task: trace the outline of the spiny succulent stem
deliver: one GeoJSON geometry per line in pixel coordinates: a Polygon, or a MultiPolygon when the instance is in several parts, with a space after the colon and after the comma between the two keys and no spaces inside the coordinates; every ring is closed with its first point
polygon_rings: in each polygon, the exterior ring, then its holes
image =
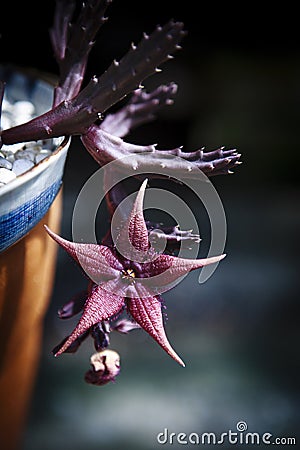
{"type": "Polygon", "coordinates": [[[107,8],[112,0],[91,0],[83,3],[76,21],[72,24],[72,18],[74,13],[76,1],[71,0],[56,0],[56,6],[54,16],[54,22],[50,32],[50,36],[55,57],[59,66],[60,76],[58,85],[55,89],[53,106],[57,106],[63,100],[72,98],[79,93],[85,74],[88,57],[93,46],[96,35],[100,27],[107,20],[104,16],[107,8]]]}
{"type": "Polygon", "coordinates": [[[239,159],[241,155],[234,150],[229,150],[225,152],[220,149],[210,152],[204,153],[203,150],[197,150],[193,152],[183,152],[180,147],[169,150],[160,150],[154,145],[142,146],[129,143],[100,129],[99,127],[95,126],[90,128],[89,132],[81,138],[86,148],[97,162],[102,166],[112,161],[116,161],[119,169],[128,173],[128,175],[134,176],[137,169],[145,173],[150,172],[152,178],[157,177],[156,172],[162,176],[161,168],[165,174],[172,177],[199,178],[199,170],[210,176],[229,173],[239,159]]]}
{"type": "Polygon", "coordinates": [[[51,138],[54,137],[86,134],[89,128],[98,118],[98,114],[102,113],[138,87],[143,80],[155,72],[155,68],[167,59],[168,54],[176,50],[176,46],[185,34],[182,23],[171,21],[162,28],[157,28],[148,38],[142,40],[135,50],[131,48],[127,54],[122,58],[118,65],[112,64],[106,72],[99,79],[94,77],[82,91],[73,98],[59,104],[54,108],[42,115],[24,124],[2,131],[2,141],[6,144],[51,138]],[[132,68],[136,73],[132,76],[132,68]]]}

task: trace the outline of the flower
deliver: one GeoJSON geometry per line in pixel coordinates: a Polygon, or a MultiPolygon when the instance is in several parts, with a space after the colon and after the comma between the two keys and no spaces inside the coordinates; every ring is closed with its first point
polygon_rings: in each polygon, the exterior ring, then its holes
{"type": "Polygon", "coordinates": [[[219,262],[225,255],[201,259],[186,259],[169,255],[157,253],[150,245],[147,228],[143,214],[143,201],[147,182],[146,178],[141,186],[129,215],[124,223],[118,227],[114,244],[110,247],[105,245],[76,243],[70,242],[57,235],[46,226],[45,227],[50,236],[79,264],[90,279],[89,287],[80,320],[71,334],[55,350],[55,356],[62,354],[71,346],[79,340],[89,332],[92,332],[95,326],[114,317],[126,307],[127,311],[139,326],[145,330],[173,359],[184,367],[184,363],[171,346],[164,330],[161,293],[168,290],[190,271],[211,264],[219,262]]]}

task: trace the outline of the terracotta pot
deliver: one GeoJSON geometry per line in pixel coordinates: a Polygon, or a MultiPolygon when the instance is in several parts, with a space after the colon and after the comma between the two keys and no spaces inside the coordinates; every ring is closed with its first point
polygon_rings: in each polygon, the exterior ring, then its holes
{"type": "Polygon", "coordinates": [[[1,450],[16,450],[22,434],[30,404],[30,399],[37,372],[42,342],[43,321],[51,295],[55,269],[57,246],[49,237],[45,231],[43,224],[48,224],[51,229],[59,232],[62,203],[62,193],[60,192],[46,215],[24,238],[8,249],[0,254],[0,403],[1,407],[0,418],[0,434],[1,450]]]}

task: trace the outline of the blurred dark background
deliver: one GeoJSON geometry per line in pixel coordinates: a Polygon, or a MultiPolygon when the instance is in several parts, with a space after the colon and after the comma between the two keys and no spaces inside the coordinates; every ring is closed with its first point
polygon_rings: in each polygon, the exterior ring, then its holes
{"type": "MultiPolygon", "coordinates": [[[[103,26],[91,54],[87,77],[103,73],[113,58],[119,59],[128,49],[131,41],[138,42],[143,31],[150,33],[158,23],[162,24],[171,18],[183,21],[188,32],[175,59],[164,64],[162,72],[143,83],[149,87],[174,80],[179,86],[175,105],[163,110],[156,121],[135,131],[130,137],[132,142],[157,143],[164,149],[184,144],[186,151],[205,146],[210,151],[221,145],[241,151],[243,164],[230,176],[217,177],[212,180],[223,202],[228,223],[227,257],[209,281],[199,286],[195,271],[173,290],[165,294],[168,316],[166,327],[169,339],[188,366],[180,369],[144,332],[137,330],[126,336],[112,336],[112,347],[119,351],[122,359],[122,371],[115,384],[99,388],[87,385],[83,380],[93,348],[91,341],[85,343],[76,355],[65,355],[55,361],[50,351],[72,328],[73,322],[59,322],[56,310],[73,295],[85,287],[85,280],[63,252],[59,251],[56,278],[51,304],[45,321],[44,348],[22,450],[88,450],[125,448],[146,450],[158,447],[155,436],[166,427],[171,432],[223,432],[236,429],[237,421],[246,420],[249,431],[299,437],[299,266],[298,262],[300,213],[299,204],[299,149],[300,59],[297,13],[281,3],[264,9],[261,4],[217,4],[213,3],[158,1],[144,2],[115,0],[108,10],[110,20],[103,26]]],[[[58,73],[47,34],[52,22],[54,2],[28,2],[5,2],[1,12],[1,61],[38,69],[54,74],[58,73]]],[[[61,234],[70,240],[73,207],[81,187],[98,166],[86,152],[78,139],[74,138],[67,160],[64,181],[64,210],[61,234]]],[[[199,211],[199,220],[204,222],[201,232],[205,246],[209,236],[209,230],[199,211]]],[[[191,204],[197,216],[197,206],[190,197],[191,204]]]]}

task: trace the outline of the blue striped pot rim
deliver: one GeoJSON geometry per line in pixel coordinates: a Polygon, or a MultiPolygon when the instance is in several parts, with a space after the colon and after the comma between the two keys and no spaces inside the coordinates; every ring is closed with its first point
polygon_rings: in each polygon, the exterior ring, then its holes
{"type": "Polygon", "coordinates": [[[27,172],[19,176],[0,189],[0,252],[4,251],[28,233],[44,216],[53,202],[59,190],[62,183],[65,161],[70,143],[70,139],[65,139],[63,142],[51,156],[45,159],[27,172]]]}

